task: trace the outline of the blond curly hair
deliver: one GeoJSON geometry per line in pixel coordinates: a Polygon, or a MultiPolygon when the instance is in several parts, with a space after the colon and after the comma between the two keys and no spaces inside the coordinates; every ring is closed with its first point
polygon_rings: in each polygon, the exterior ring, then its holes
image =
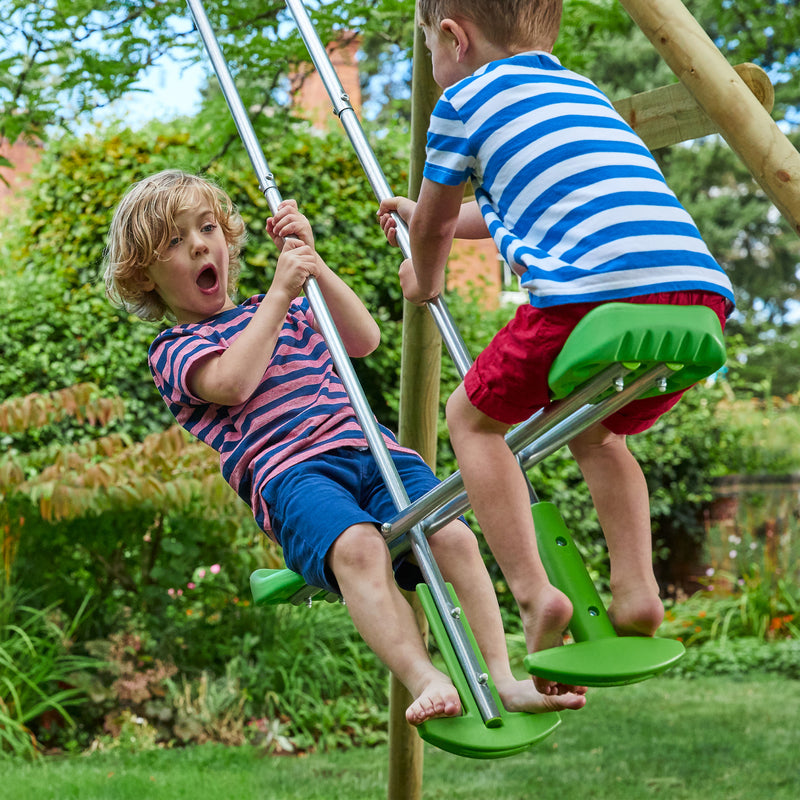
{"type": "Polygon", "coordinates": [[[104,255],[104,276],[107,298],[144,320],[157,321],[173,315],[155,290],[144,290],[148,283],[147,268],[156,261],[175,230],[175,216],[204,202],[208,204],[227,241],[230,259],[227,291],[231,296],[235,291],[240,269],[239,256],[246,237],[246,227],[234,203],[225,191],[206,178],[175,169],[159,172],[136,183],[126,192],[113,214],[104,255]]]}

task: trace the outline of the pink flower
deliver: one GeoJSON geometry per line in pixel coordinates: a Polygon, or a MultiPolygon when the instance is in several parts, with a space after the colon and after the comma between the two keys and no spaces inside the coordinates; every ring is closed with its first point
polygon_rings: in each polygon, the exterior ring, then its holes
{"type": "Polygon", "coordinates": [[[206,570],[202,568],[198,570],[198,578],[200,579],[204,578],[206,574],[206,570]]]}
{"type": "Polygon", "coordinates": [[[175,595],[175,589],[173,588],[169,588],[167,591],[167,592],[170,597],[174,597],[175,595]]]}
{"type": "Polygon", "coordinates": [[[220,572],[221,568],[220,564],[215,564],[210,567],[210,571],[212,574],[216,574],[220,572]]]}
{"type": "Polygon", "coordinates": [[[196,588],[196,584],[194,582],[190,582],[187,584],[187,588],[191,590],[196,588]]]}

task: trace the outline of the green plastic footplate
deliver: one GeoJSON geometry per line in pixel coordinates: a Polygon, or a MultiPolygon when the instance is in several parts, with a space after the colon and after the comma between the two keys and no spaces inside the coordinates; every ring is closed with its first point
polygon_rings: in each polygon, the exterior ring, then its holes
{"type": "Polygon", "coordinates": [[[556,507],[552,503],[540,502],[531,506],[539,551],[550,582],[562,590],[572,602],[573,614],[568,627],[576,643],[539,651],[525,657],[524,662],[529,673],[564,684],[599,687],[623,685],[643,681],[663,672],[683,656],[685,649],[679,641],[652,637],[618,637],[596,589],[587,572],[581,556],[556,507]]]}
{"type": "MultiPolygon", "coordinates": [[[[511,756],[525,751],[552,733],[560,723],[560,715],[556,712],[537,714],[505,711],[490,677],[489,686],[501,714],[484,724],[427,584],[417,585],[417,591],[434,637],[444,660],[449,674],[460,695],[462,706],[462,716],[430,720],[417,727],[422,739],[439,748],[457,755],[478,759],[491,759],[511,756]]],[[[461,618],[469,641],[477,657],[480,668],[487,673],[486,666],[467,622],[462,614],[461,618]]],[[[452,587],[447,585],[456,606],[458,602],[452,587]]]]}
{"type": "Polygon", "coordinates": [[[686,650],[679,641],[654,637],[615,637],[573,643],[527,655],[524,659],[526,669],[531,674],[569,685],[579,685],[593,687],[606,687],[626,685],[643,681],[661,674],[681,658],[686,650]]]}
{"type": "MultiPolygon", "coordinates": [[[[617,362],[635,367],[631,378],[657,364],[667,363],[676,370],[667,380],[667,392],[678,391],[689,387],[720,369],[725,364],[726,354],[720,321],[715,312],[704,306],[679,306],[621,303],[612,302],[598,306],[586,315],[573,330],[551,368],[549,382],[553,399],[561,399],[606,367],[617,362]]],[[[653,396],[660,393],[656,387],[641,397],[653,396]]]]}

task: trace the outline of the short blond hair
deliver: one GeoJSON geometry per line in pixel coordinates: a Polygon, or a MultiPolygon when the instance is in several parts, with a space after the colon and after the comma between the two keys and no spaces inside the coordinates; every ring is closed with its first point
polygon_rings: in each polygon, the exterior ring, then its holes
{"type": "Polygon", "coordinates": [[[104,277],[108,299],[144,320],[157,321],[173,315],[155,290],[145,290],[148,267],[155,262],[175,231],[175,217],[182,212],[195,208],[199,203],[207,202],[226,239],[230,257],[227,290],[231,296],[235,291],[240,269],[239,256],[246,237],[246,227],[235,205],[227,193],[210,180],[179,170],[166,170],[150,176],[131,186],[115,209],[109,230],[104,258],[104,277]]]}
{"type": "Polygon", "coordinates": [[[497,46],[519,49],[551,49],[556,40],[560,26],[562,11],[562,0],[418,0],[418,22],[430,30],[437,30],[442,20],[465,18],[476,24],[489,42],[497,46]]]}

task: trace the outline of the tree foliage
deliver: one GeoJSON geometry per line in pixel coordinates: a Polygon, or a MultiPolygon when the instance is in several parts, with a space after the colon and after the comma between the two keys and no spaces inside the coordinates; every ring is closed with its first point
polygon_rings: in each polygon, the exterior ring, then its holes
{"type": "MultiPolygon", "coordinates": [[[[207,61],[184,0],[133,0],[100,6],[87,0],[45,0],[33,4],[23,0],[0,0],[0,37],[4,42],[4,53],[0,61],[0,136],[15,141],[20,135],[43,136],[49,126],[56,125],[73,131],[80,119],[134,91],[145,70],[169,57],[185,64],[207,61]]],[[[206,11],[235,77],[242,73],[239,88],[247,108],[262,109],[287,103],[288,73],[308,59],[300,37],[292,30],[284,3],[277,0],[245,0],[236,3],[206,2],[206,11]]],[[[324,42],[334,40],[336,30],[345,29],[377,33],[395,29],[413,14],[413,2],[370,0],[358,3],[337,0],[312,4],[315,23],[324,42]]],[[[229,119],[221,132],[229,138],[235,132],[229,119]]],[[[227,122],[220,113],[217,122],[227,122]]]]}

